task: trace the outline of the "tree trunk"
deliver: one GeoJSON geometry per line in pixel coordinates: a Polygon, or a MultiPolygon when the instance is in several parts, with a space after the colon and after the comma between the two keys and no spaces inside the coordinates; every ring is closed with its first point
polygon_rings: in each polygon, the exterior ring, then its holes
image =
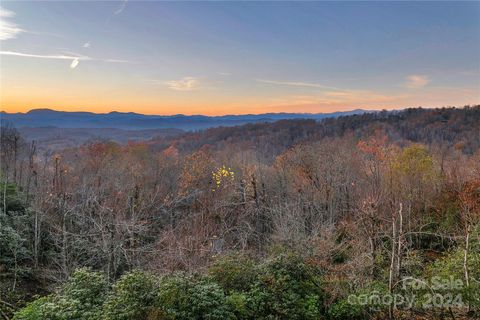
{"type": "MultiPolygon", "coordinates": [[[[393,216],[392,223],[392,236],[391,257],[391,261],[389,271],[389,292],[391,295],[393,291],[393,287],[395,268],[396,245],[396,221],[394,217],[393,216]]],[[[393,302],[391,303],[389,307],[389,319],[393,319],[394,318],[393,311],[393,302]]]]}
{"type": "Polygon", "coordinates": [[[399,223],[398,238],[397,257],[397,263],[396,272],[397,276],[400,276],[401,265],[402,259],[402,247],[403,227],[403,214],[402,210],[403,208],[402,203],[400,203],[399,210],[399,223]]]}
{"type": "Polygon", "coordinates": [[[469,279],[468,258],[469,249],[470,225],[467,225],[466,232],[466,237],[464,251],[464,256],[463,263],[464,275],[467,288],[470,284],[469,279]]]}

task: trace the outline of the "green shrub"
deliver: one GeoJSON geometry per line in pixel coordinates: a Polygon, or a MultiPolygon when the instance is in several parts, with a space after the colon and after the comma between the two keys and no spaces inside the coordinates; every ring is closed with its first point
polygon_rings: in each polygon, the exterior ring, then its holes
{"type": "Polygon", "coordinates": [[[188,291],[191,284],[190,279],[184,275],[179,274],[179,275],[166,276],[161,279],[158,294],[156,301],[156,305],[162,312],[166,319],[186,319],[188,314],[189,302],[189,295],[188,291]]]}
{"type": "Polygon", "coordinates": [[[185,320],[189,319],[206,320],[235,319],[233,311],[234,307],[225,295],[221,287],[217,284],[205,278],[196,278],[191,276],[179,275],[175,275],[162,278],[157,301],[157,305],[166,319],[172,319],[185,320]]]}
{"type": "Polygon", "coordinates": [[[243,293],[236,292],[232,292],[231,294],[226,297],[227,303],[230,307],[236,319],[251,319],[251,312],[248,305],[248,298],[247,294],[243,293]]]}
{"type": "Polygon", "coordinates": [[[240,255],[231,255],[217,259],[209,269],[209,276],[222,287],[226,292],[237,291],[248,291],[258,276],[258,268],[254,261],[244,255],[238,254],[240,255]]]}
{"type": "Polygon", "coordinates": [[[322,289],[321,277],[318,269],[308,265],[299,257],[289,255],[287,256],[282,256],[266,263],[263,267],[262,273],[248,294],[249,306],[253,315],[255,315],[255,319],[318,319],[322,316],[323,312],[324,293],[322,289]]]}
{"type": "Polygon", "coordinates": [[[52,296],[46,296],[37,299],[29,303],[23,308],[16,313],[13,320],[58,320],[62,318],[56,316],[55,309],[55,304],[52,300],[52,296]]]}
{"type": "Polygon", "coordinates": [[[213,320],[217,319],[219,320],[223,319],[225,320],[234,318],[231,308],[222,289],[218,284],[204,280],[198,282],[189,290],[191,307],[190,306],[191,312],[189,319],[206,319],[213,320]]]}
{"type": "Polygon", "coordinates": [[[139,271],[133,271],[122,276],[114,285],[111,293],[108,297],[104,307],[104,314],[103,318],[106,320],[135,320],[146,319],[149,313],[153,311],[158,286],[154,277],[147,273],[139,271]]]}
{"type": "Polygon", "coordinates": [[[30,303],[16,314],[14,319],[19,320],[35,320],[39,319],[56,320],[71,320],[75,319],[82,320],[93,320],[101,318],[102,309],[102,305],[105,299],[108,288],[107,281],[102,273],[92,272],[86,269],[79,269],[73,273],[70,279],[65,285],[63,290],[56,294],[40,298],[30,303]]]}
{"type": "Polygon", "coordinates": [[[191,276],[183,274],[165,276],[159,280],[147,273],[136,271],[125,274],[114,284],[110,291],[104,274],[81,269],[76,271],[60,292],[34,301],[16,314],[15,320],[35,320],[39,319],[60,320],[143,320],[220,320],[237,319],[241,320],[260,319],[318,319],[324,316],[324,298],[320,270],[305,263],[301,258],[291,255],[284,255],[258,266],[250,261],[240,266],[236,266],[233,260],[221,260],[210,269],[210,276],[191,276]]]}
{"type": "Polygon", "coordinates": [[[357,320],[370,319],[366,311],[364,306],[357,304],[351,304],[345,299],[337,302],[330,306],[327,313],[328,319],[335,320],[357,320]]]}
{"type": "MultiPolygon", "coordinates": [[[[463,262],[464,260],[464,252],[463,248],[458,248],[452,251],[447,255],[433,263],[427,271],[427,277],[436,277],[438,283],[454,281],[460,281],[461,285],[457,288],[448,288],[447,290],[437,289],[434,291],[441,293],[453,294],[454,296],[461,295],[462,302],[476,308],[480,308],[480,242],[473,240],[471,243],[470,251],[467,258],[470,282],[469,286],[467,286],[464,274],[463,262]]],[[[477,234],[473,234],[472,239],[476,238],[477,234]]]]}
{"type": "Polygon", "coordinates": [[[77,300],[82,304],[90,306],[97,306],[103,304],[108,290],[108,283],[103,273],[90,271],[87,269],[83,268],[75,271],[68,281],[65,285],[61,293],[62,296],[77,300]]]}

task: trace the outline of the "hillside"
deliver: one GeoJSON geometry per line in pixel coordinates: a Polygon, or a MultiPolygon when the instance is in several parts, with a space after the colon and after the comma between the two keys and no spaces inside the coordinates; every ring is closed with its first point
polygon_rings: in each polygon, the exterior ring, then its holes
{"type": "Polygon", "coordinates": [[[180,151],[188,153],[206,146],[219,150],[232,146],[245,150],[252,149],[268,157],[273,158],[288,148],[300,142],[310,142],[330,138],[342,137],[348,135],[356,139],[371,135],[378,131],[386,135],[391,140],[403,144],[410,142],[416,142],[438,147],[448,148],[454,146],[466,153],[473,154],[480,148],[480,105],[466,108],[442,108],[432,109],[414,108],[401,111],[384,111],[328,118],[318,121],[305,119],[276,121],[272,123],[248,124],[242,126],[213,128],[202,131],[164,138],[155,139],[150,143],[159,149],[173,146],[180,151]]]}
{"type": "Polygon", "coordinates": [[[480,245],[480,106],[460,108],[419,109],[346,116],[321,120],[299,119],[216,128],[127,143],[96,141],[45,154],[13,127],[2,127],[1,143],[0,250],[0,310],[5,317],[17,320],[57,319],[128,319],[225,319],[239,320],[274,319],[340,320],[355,319],[434,319],[444,317],[445,307],[457,319],[470,319],[479,313],[480,245]],[[433,296],[443,298],[432,307],[427,303],[433,296]],[[402,303],[392,305],[392,297],[402,297],[402,303]],[[436,286],[439,281],[456,286],[436,286]]]}

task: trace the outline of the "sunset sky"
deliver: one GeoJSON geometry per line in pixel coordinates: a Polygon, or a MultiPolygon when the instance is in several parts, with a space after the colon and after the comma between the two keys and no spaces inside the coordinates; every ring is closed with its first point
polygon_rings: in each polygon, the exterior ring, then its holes
{"type": "Polygon", "coordinates": [[[421,106],[429,107],[474,104],[480,103],[480,2],[228,2],[142,2],[132,1],[74,2],[63,1],[17,2],[2,1],[0,16],[0,87],[1,110],[9,112],[23,112],[36,108],[91,112],[130,111],[148,114],[203,114],[212,115],[275,112],[328,112],[360,108],[373,109],[388,109],[421,106]]]}

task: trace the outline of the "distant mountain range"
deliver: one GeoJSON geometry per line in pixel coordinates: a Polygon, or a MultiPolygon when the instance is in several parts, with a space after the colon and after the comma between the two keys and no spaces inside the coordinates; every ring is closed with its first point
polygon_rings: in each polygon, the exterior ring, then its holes
{"type": "Polygon", "coordinates": [[[33,128],[46,127],[69,128],[110,128],[126,130],[163,129],[169,128],[189,131],[221,126],[231,126],[240,125],[248,123],[270,122],[287,119],[311,119],[320,120],[325,118],[364,113],[372,111],[359,109],[345,112],[323,113],[274,113],[218,116],[190,115],[192,116],[182,115],[163,116],[157,115],[147,115],[130,112],[126,113],[118,112],[113,112],[101,114],[86,112],[73,112],[57,111],[49,109],[35,109],[24,113],[11,113],[1,112],[1,118],[2,122],[8,122],[19,128],[28,127],[33,128]]]}

